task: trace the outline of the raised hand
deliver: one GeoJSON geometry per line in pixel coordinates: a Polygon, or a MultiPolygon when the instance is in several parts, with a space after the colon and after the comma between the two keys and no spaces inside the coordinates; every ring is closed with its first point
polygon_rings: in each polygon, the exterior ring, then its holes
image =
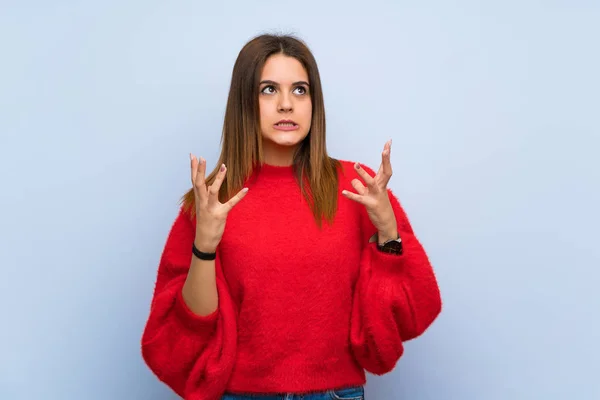
{"type": "Polygon", "coordinates": [[[195,245],[201,251],[209,253],[215,252],[217,247],[220,242],[223,235],[228,214],[233,208],[237,204],[244,198],[248,190],[246,187],[241,190],[226,203],[219,202],[219,191],[222,183],[226,175],[227,169],[223,163],[212,185],[207,187],[205,175],[206,173],[206,160],[202,158],[199,160],[194,156],[190,154],[191,166],[191,178],[194,190],[195,198],[196,224],[196,230],[195,245]]]}
{"type": "Polygon", "coordinates": [[[392,206],[388,194],[387,186],[392,176],[392,168],[390,159],[391,147],[391,140],[385,144],[382,154],[382,162],[376,175],[372,176],[358,163],[355,164],[355,170],[362,179],[363,183],[358,179],[353,179],[351,183],[356,193],[345,190],[342,192],[344,196],[365,206],[370,219],[379,232],[380,243],[388,239],[396,238],[397,234],[397,224],[392,206]]]}

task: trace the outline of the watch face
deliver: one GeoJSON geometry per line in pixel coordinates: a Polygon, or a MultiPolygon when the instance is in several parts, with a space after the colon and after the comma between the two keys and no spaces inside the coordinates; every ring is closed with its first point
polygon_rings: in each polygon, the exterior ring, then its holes
{"type": "Polygon", "coordinates": [[[381,246],[380,245],[380,250],[387,253],[400,254],[402,253],[402,243],[398,241],[391,241],[381,246]]]}

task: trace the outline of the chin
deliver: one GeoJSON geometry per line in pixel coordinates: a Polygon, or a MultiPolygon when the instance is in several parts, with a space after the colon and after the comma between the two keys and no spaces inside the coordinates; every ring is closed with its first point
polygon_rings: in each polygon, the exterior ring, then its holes
{"type": "Polygon", "coordinates": [[[269,135],[266,135],[265,139],[266,139],[273,144],[278,146],[287,147],[294,147],[298,145],[306,138],[307,134],[301,134],[297,132],[275,132],[269,135]]]}

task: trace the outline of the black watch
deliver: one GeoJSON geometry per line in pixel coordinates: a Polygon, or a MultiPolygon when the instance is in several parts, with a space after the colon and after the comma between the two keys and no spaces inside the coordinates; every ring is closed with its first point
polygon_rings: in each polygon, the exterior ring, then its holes
{"type": "Polygon", "coordinates": [[[214,253],[206,253],[201,251],[196,247],[195,243],[193,243],[192,250],[193,254],[198,258],[202,260],[215,260],[216,258],[216,252],[214,253]]]}
{"type": "Polygon", "coordinates": [[[379,244],[378,240],[377,245],[378,250],[383,252],[386,253],[392,254],[401,255],[403,251],[403,247],[401,239],[399,235],[396,239],[392,239],[385,242],[383,244],[379,244]]]}

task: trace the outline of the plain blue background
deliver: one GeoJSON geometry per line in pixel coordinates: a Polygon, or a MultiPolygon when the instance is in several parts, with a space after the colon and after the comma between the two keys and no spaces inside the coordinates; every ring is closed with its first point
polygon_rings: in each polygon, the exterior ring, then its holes
{"type": "Polygon", "coordinates": [[[240,47],[255,34],[273,31],[298,34],[312,47],[321,69],[327,110],[329,150],[334,157],[362,161],[377,169],[385,140],[394,138],[392,161],[395,173],[390,186],[400,197],[435,266],[444,299],[444,312],[426,334],[407,345],[406,353],[393,372],[383,377],[368,376],[367,399],[432,399],[600,399],[599,245],[600,163],[596,157],[600,146],[600,52],[600,5],[591,1],[418,2],[371,1],[360,6],[329,2],[71,1],[2,1],[0,5],[0,214],[1,303],[0,390],[1,399],[172,399],[176,396],[154,378],[140,357],[140,337],[147,315],[159,257],[181,195],[189,188],[189,151],[216,163],[223,115],[232,66],[240,47]]]}

